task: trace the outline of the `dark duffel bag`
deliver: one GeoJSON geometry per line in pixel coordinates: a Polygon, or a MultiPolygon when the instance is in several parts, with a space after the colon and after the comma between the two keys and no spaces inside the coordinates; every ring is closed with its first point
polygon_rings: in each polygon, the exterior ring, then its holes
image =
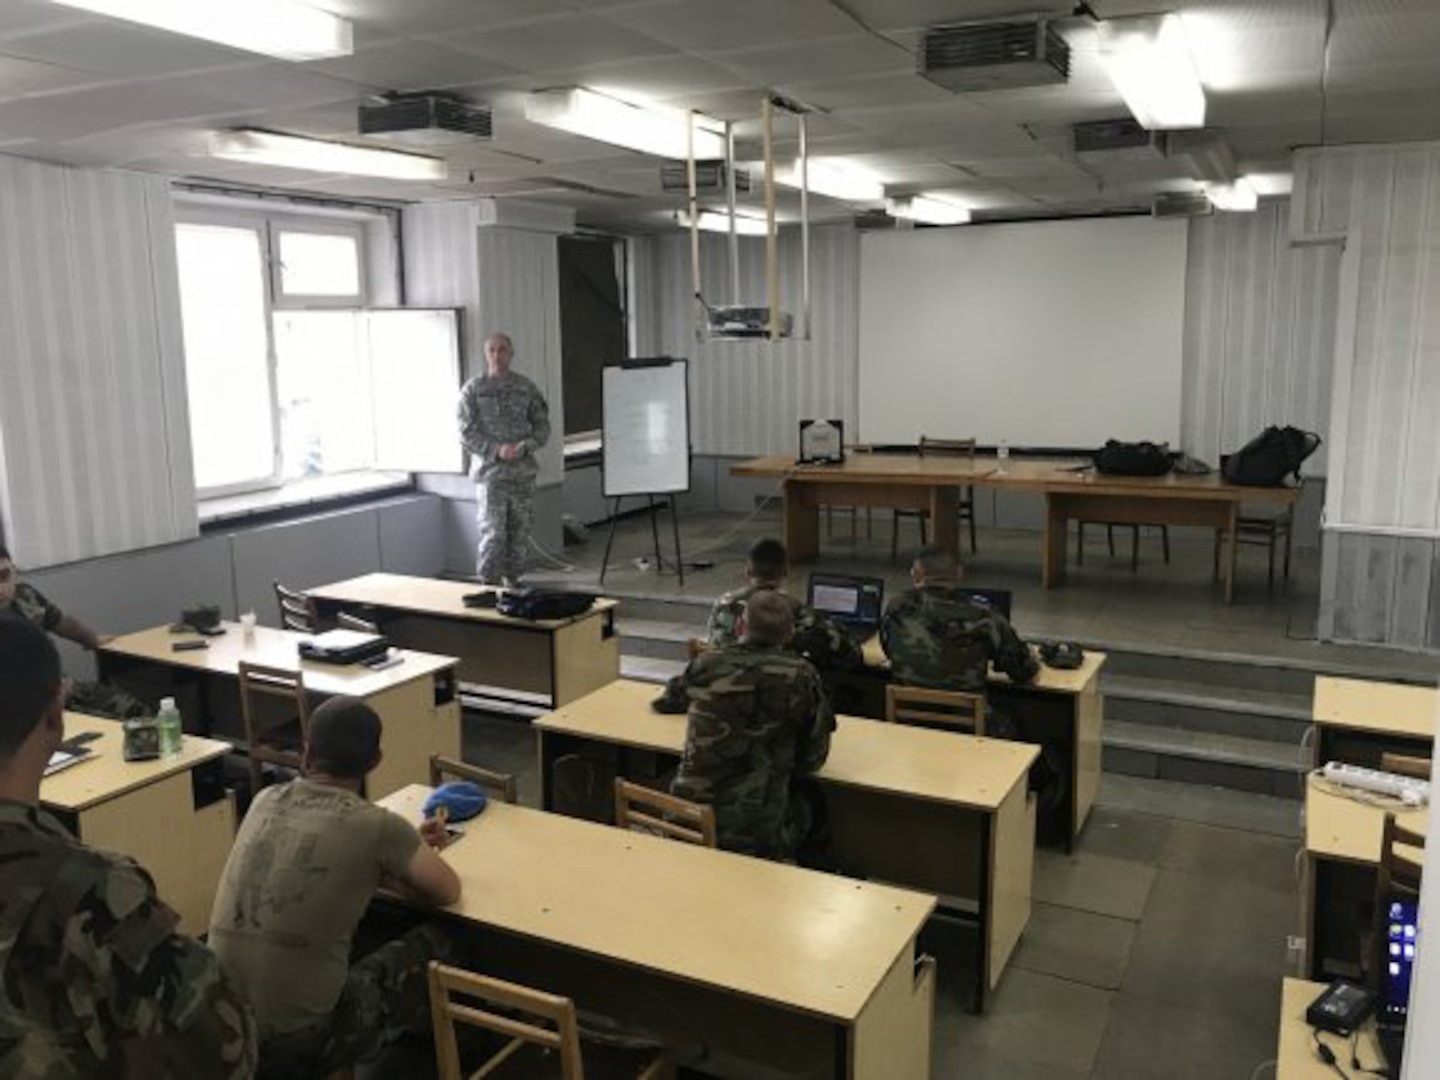
{"type": "Polygon", "coordinates": [[[1270,426],[1222,462],[1222,476],[1226,482],[1238,485],[1267,487],[1285,485],[1292,476],[1298,481],[1300,466],[1322,443],[1320,435],[1290,426],[1282,427],[1270,426]]]}
{"type": "Polygon", "coordinates": [[[1160,476],[1171,472],[1172,462],[1168,447],[1147,441],[1125,442],[1111,439],[1093,457],[1094,466],[1099,473],[1126,476],[1160,476]]]}

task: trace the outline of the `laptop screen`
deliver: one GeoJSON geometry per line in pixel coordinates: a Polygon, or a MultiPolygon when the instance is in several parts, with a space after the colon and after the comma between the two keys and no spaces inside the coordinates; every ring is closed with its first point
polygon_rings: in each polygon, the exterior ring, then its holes
{"type": "Polygon", "coordinates": [[[841,623],[873,627],[878,626],[882,611],[884,588],[883,579],[816,572],[811,574],[808,583],[807,602],[810,607],[841,623]]]}
{"type": "Polygon", "coordinates": [[[1001,614],[1008,622],[1011,618],[1012,595],[1010,590],[979,588],[961,585],[958,591],[969,596],[1001,614]]]}
{"type": "Polygon", "coordinates": [[[1385,926],[1385,951],[1381,971],[1380,1021],[1392,1025],[1402,1025],[1406,1021],[1417,942],[1418,916],[1418,901],[1408,899],[1392,898],[1385,926]]]}

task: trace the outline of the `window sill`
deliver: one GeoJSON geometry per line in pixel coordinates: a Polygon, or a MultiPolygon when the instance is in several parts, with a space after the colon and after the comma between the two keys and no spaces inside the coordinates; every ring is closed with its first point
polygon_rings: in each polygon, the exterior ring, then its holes
{"type": "Polygon", "coordinates": [[[409,474],[393,472],[358,472],[310,478],[292,482],[274,489],[200,500],[198,505],[200,525],[207,526],[218,523],[278,513],[325,503],[385,492],[409,489],[412,485],[409,474]]]}

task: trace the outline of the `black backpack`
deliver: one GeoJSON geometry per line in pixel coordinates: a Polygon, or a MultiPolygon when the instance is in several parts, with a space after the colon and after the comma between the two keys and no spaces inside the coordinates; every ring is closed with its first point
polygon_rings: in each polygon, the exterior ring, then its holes
{"type": "Polygon", "coordinates": [[[1098,473],[1125,476],[1159,476],[1171,472],[1171,457],[1167,447],[1147,441],[1135,442],[1122,442],[1111,438],[1093,457],[1094,465],[1098,473]]]}
{"type": "Polygon", "coordinates": [[[589,610],[594,603],[595,597],[584,593],[522,587],[504,591],[496,603],[496,611],[507,616],[533,620],[557,620],[577,616],[589,610]]]}
{"type": "Polygon", "coordinates": [[[1300,465],[1317,450],[1322,441],[1320,435],[1290,426],[1282,427],[1270,426],[1222,462],[1222,477],[1228,483],[1245,486],[1283,486],[1292,474],[1298,481],[1300,465]]]}

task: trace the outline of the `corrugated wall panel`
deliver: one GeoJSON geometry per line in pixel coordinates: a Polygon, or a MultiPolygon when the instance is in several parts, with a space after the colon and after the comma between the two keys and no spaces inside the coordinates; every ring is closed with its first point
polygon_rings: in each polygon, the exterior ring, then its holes
{"type": "Polygon", "coordinates": [[[64,168],[0,156],[0,350],[6,355],[7,387],[0,399],[0,439],[4,440],[5,483],[0,487],[7,539],[18,559],[33,568],[186,539],[198,533],[188,425],[184,415],[184,377],[173,225],[168,182],[153,176],[64,168]]]}

